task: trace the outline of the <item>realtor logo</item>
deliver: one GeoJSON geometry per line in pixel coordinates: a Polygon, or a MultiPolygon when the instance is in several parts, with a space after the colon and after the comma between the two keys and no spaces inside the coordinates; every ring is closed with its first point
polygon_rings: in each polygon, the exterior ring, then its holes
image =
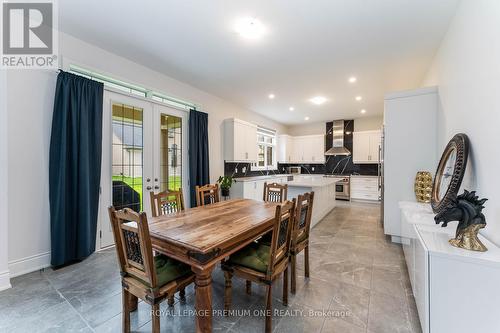
{"type": "Polygon", "coordinates": [[[42,0],[35,2],[3,2],[2,7],[2,55],[1,68],[35,69],[39,68],[44,69],[53,68],[57,68],[56,42],[55,25],[56,16],[53,1],[42,0]]]}

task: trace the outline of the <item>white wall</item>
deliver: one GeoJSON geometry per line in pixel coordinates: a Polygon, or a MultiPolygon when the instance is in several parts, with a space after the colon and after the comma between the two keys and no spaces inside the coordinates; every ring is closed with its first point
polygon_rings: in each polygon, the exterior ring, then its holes
{"type": "Polygon", "coordinates": [[[8,264],[8,200],[8,189],[7,185],[8,175],[7,144],[8,140],[7,125],[7,106],[6,99],[7,95],[6,86],[6,70],[0,70],[0,184],[4,184],[0,188],[0,290],[8,289],[10,286],[8,264]]]}
{"type": "Polygon", "coordinates": [[[499,171],[500,161],[499,135],[500,119],[499,99],[500,91],[500,0],[480,0],[478,1],[465,1],[461,3],[428,73],[422,85],[438,85],[441,105],[438,122],[438,150],[442,152],[449,139],[456,133],[463,132],[470,136],[471,148],[467,174],[462,187],[478,191],[479,196],[488,198],[484,212],[488,223],[482,234],[500,246],[500,175],[499,171]]]}
{"type": "Polygon", "coordinates": [[[377,130],[381,129],[381,128],[383,124],[383,116],[382,115],[378,116],[364,117],[355,119],[354,124],[354,130],[355,132],[362,131],[377,130]]]}
{"type": "MultiPolygon", "coordinates": [[[[306,123],[298,125],[288,126],[288,134],[294,136],[306,135],[325,134],[325,122],[317,122],[313,123],[306,123]]],[[[383,115],[379,115],[375,116],[354,118],[354,131],[363,131],[380,129],[383,123],[383,115]]]]}
{"type": "MultiPolygon", "coordinates": [[[[53,103],[57,73],[51,71],[11,70],[7,72],[8,111],[8,188],[9,204],[8,259],[12,275],[19,275],[48,265],[50,261],[50,234],[48,188],[48,162],[53,103]]],[[[286,127],[217,97],[154,71],[146,67],[105,51],[68,35],[60,33],[59,50],[65,64],[74,62],[121,80],[141,85],[201,105],[203,111],[209,113],[210,177],[213,183],[223,172],[223,154],[222,121],[227,118],[235,117],[276,129],[280,133],[286,133],[286,127]]],[[[0,247],[5,243],[0,241],[0,247]]]]}
{"type": "Polygon", "coordinates": [[[308,135],[325,134],[326,129],[325,124],[327,122],[317,122],[313,123],[305,123],[298,125],[289,126],[288,129],[288,134],[294,136],[308,135]]]}

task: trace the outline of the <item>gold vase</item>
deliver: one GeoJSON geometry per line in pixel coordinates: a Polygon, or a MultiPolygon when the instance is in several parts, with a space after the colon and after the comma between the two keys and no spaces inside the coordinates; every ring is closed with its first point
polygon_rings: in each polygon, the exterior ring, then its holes
{"type": "Polygon", "coordinates": [[[419,171],[416,175],[414,186],[414,190],[417,202],[430,203],[431,199],[432,187],[432,174],[427,171],[419,171]]]}

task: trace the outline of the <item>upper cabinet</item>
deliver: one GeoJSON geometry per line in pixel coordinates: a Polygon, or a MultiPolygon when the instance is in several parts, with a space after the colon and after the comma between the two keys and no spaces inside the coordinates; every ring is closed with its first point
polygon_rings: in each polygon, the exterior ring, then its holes
{"type": "Polygon", "coordinates": [[[294,138],[289,135],[283,134],[285,135],[279,135],[277,145],[278,149],[277,154],[278,158],[278,162],[283,163],[290,163],[292,160],[292,151],[293,139],[294,138]]]}
{"type": "Polygon", "coordinates": [[[233,118],[224,120],[224,161],[249,162],[253,162],[257,161],[257,125],[252,124],[238,119],[233,118]]]}
{"type": "Polygon", "coordinates": [[[278,161],[281,163],[308,163],[315,164],[313,163],[321,164],[325,163],[325,157],[324,153],[325,149],[324,140],[324,135],[293,136],[285,135],[280,135],[278,139],[279,140],[278,145],[279,149],[278,154],[278,161]]]}
{"type": "Polygon", "coordinates": [[[376,164],[380,162],[381,133],[382,132],[379,130],[376,131],[371,131],[353,132],[353,163],[358,164],[376,164]]]}

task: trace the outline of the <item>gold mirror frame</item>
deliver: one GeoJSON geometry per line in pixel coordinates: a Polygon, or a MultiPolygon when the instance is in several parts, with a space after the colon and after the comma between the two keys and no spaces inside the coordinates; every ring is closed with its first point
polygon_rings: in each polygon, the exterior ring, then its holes
{"type": "Polygon", "coordinates": [[[449,142],[442,155],[435,174],[432,191],[431,200],[431,205],[434,213],[439,213],[447,208],[451,202],[457,195],[461,185],[464,175],[467,163],[469,150],[469,140],[466,134],[460,133],[454,136],[449,142]],[[456,157],[450,183],[444,195],[440,198],[440,190],[444,169],[450,156],[453,151],[456,151],[456,157]]]}

